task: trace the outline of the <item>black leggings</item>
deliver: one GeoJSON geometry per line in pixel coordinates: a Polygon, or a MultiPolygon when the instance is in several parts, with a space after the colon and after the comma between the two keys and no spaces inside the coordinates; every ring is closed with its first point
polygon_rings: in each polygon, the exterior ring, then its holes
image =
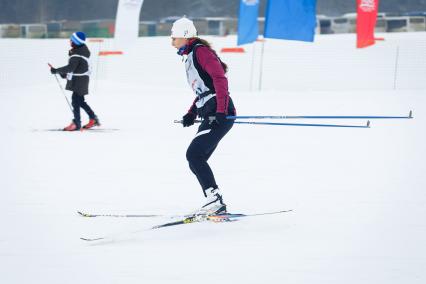
{"type": "Polygon", "coordinates": [[[210,157],[218,145],[220,140],[225,136],[232,127],[235,121],[230,120],[216,127],[212,128],[207,119],[203,121],[198,130],[196,137],[192,141],[187,150],[186,157],[189,163],[189,166],[191,170],[196,176],[203,190],[203,191],[211,187],[217,188],[217,185],[213,173],[207,161],[210,157]]]}
{"type": "Polygon", "coordinates": [[[74,117],[74,122],[79,126],[81,125],[80,108],[82,108],[88,115],[90,119],[95,119],[95,114],[88,104],[85,101],[85,99],[84,95],[80,95],[74,92],[72,95],[72,102],[74,117]]]}

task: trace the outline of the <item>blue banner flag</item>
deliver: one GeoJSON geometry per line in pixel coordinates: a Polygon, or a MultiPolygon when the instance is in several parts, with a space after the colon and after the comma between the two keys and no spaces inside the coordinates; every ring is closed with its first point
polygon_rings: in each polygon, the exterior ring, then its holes
{"type": "Polygon", "coordinates": [[[264,38],[269,38],[293,40],[314,42],[314,38],[316,23],[316,0],[269,0],[266,9],[264,38]]]}
{"type": "Polygon", "coordinates": [[[238,24],[238,40],[237,44],[240,45],[253,42],[257,40],[258,34],[258,22],[257,20],[258,16],[259,4],[259,0],[240,0],[240,4],[238,24]]]}

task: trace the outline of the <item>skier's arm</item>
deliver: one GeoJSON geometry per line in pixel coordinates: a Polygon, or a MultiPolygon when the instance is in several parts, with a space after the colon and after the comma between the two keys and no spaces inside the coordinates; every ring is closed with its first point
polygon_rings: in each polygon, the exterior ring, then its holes
{"type": "Polygon", "coordinates": [[[56,72],[60,74],[65,74],[73,72],[77,67],[79,63],[79,58],[75,57],[70,57],[68,65],[61,67],[56,69],[56,72]]]}
{"type": "Polygon", "coordinates": [[[216,113],[227,113],[227,111],[229,100],[228,85],[228,81],[226,77],[221,63],[215,54],[208,48],[203,46],[198,48],[196,52],[197,59],[202,68],[209,74],[212,79],[216,94],[217,106],[216,113]]]}
{"type": "Polygon", "coordinates": [[[197,117],[195,101],[196,103],[197,99],[196,97],[192,105],[186,114],[182,117],[182,121],[183,127],[188,127],[194,124],[195,120],[196,116],[197,117]]]}
{"type": "Polygon", "coordinates": [[[188,111],[188,113],[190,113],[196,115],[197,113],[196,109],[196,105],[195,104],[198,99],[198,97],[196,98],[195,99],[192,104],[188,111]]]}

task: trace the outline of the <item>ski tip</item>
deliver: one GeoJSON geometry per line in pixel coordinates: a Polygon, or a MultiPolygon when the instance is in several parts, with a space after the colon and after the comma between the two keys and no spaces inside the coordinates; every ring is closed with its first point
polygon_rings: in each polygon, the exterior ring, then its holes
{"type": "Polygon", "coordinates": [[[286,209],[288,210],[284,210],[273,212],[271,212],[271,214],[275,214],[286,213],[291,212],[294,210],[292,209],[286,209]]]}
{"type": "Polygon", "coordinates": [[[413,118],[413,114],[412,116],[413,111],[411,110],[410,109],[408,118],[411,119],[413,118]]]}
{"type": "Polygon", "coordinates": [[[79,216],[86,217],[95,217],[93,215],[81,212],[82,211],[77,211],[77,213],[79,216]]]}
{"type": "Polygon", "coordinates": [[[80,237],[81,240],[86,241],[95,241],[102,240],[105,238],[86,238],[80,237]]]}

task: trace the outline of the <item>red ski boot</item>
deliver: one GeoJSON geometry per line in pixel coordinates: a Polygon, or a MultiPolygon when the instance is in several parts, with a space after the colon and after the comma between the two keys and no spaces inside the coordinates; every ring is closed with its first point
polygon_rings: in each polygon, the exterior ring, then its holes
{"type": "Polygon", "coordinates": [[[101,125],[97,117],[93,118],[95,119],[90,119],[88,123],[82,127],[84,128],[82,129],[89,129],[95,126],[99,126],[101,125]]]}
{"type": "Polygon", "coordinates": [[[73,122],[75,121],[71,122],[71,124],[64,128],[63,127],[63,131],[76,131],[80,129],[80,127],[73,122]]]}

